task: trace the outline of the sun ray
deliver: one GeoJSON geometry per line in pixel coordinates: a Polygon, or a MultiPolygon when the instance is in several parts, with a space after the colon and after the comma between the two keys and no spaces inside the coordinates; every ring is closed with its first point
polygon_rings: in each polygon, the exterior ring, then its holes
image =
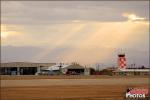
{"type": "Polygon", "coordinates": [[[9,33],[5,32],[1,32],[1,38],[4,39],[8,37],[9,35],[9,33]]]}
{"type": "Polygon", "coordinates": [[[72,28],[72,29],[67,30],[67,33],[63,38],[61,37],[57,39],[59,41],[56,41],[56,43],[54,47],[50,47],[45,49],[39,54],[33,57],[32,60],[37,61],[38,61],[44,57],[48,54],[52,52],[51,51],[57,48],[65,43],[69,38],[73,37],[76,33],[77,32],[82,29],[85,25],[83,24],[79,24],[81,25],[77,25],[77,26],[72,28]]]}

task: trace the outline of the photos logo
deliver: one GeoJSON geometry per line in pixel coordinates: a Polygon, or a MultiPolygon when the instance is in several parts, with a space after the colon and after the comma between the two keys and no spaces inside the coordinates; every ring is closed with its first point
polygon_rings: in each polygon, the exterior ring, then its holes
{"type": "Polygon", "coordinates": [[[128,99],[145,99],[147,97],[148,93],[148,89],[144,89],[134,88],[129,88],[128,90],[127,88],[126,97],[128,99]]]}

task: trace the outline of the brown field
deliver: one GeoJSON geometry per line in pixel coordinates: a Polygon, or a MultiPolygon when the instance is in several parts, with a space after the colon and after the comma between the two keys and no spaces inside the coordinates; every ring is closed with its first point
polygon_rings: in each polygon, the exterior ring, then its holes
{"type": "MultiPolygon", "coordinates": [[[[18,77],[13,77],[13,79],[10,77],[5,80],[3,76],[3,80],[1,80],[1,100],[124,100],[125,94],[126,89],[130,87],[131,88],[135,87],[148,88],[150,92],[149,81],[150,83],[149,78],[145,78],[139,77],[141,78],[135,77],[118,77],[117,79],[114,77],[102,77],[91,79],[91,77],[81,78],[75,78],[75,77],[70,79],[62,78],[62,79],[54,77],[52,79],[46,78],[46,79],[40,76],[41,78],[30,77],[24,76],[26,77],[20,76],[24,78],[22,79],[18,77]]],[[[144,100],[148,100],[150,99],[146,99],[144,100]]]]}
{"type": "Polygon", "coordinates": [[[131,86],[121,85],[120,86],[112,85],[107,86],[103,85],[95,85],[85,86],[79,85],[81,86],[47,86],[29,87],[2,87],[1,90],[1,100],[124,100],[125,92],[128,87],[141,87],[148,88],[148,85],[135,85],[131,86]]]}

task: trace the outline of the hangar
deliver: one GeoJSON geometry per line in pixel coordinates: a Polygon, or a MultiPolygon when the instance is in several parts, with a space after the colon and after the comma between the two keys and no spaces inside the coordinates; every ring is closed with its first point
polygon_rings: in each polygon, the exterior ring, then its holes
{"type": "Polygon", "coordinates": [[[84,75],[86,72],[87,74],[87,72],[86,68],[76,63],[68,64],[60,64],[62,63],[51,66],[46,69],[41,69],[41,72],[38,74],[50,74],[51,75],[62,74],[77,75],[84,75]]]}
{"type": "Polygon", "coordinates": [[[46,68],[49,66],[51,66],[55,64],[56,63],[37,63],[23,62],[12,62],[8,63],[1,63],[0,71],[0,75],[34,75],[41,70],[41,69],[46,68]]]}
{"type": "Polygon", "coordinates": [[[90,73],[88,69],[76,63],[69,64],[65,64],[59,63],[60,64],[52,63],[37,63],[21,62],[12,62],[8,63],[1,63],[0,71],[0,75],[57,75],[61,74],[78,75],[85,75],[83,74],[89,75],[90,73]]]}

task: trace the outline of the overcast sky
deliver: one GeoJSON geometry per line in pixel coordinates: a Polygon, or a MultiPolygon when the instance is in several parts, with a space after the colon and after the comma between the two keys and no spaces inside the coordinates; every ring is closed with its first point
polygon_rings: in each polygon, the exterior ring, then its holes
{"type": "Polygon", "coordinates": [[[31,62],[65,62],[69,63],[74,62],[78,62],[82,64],[86,64],[101,63],[108,65],[115,65],[117,62],[117,53],[121,51],[121,50],[126,53],[127,62],[128,64],[135,63],[138,65],[142,65],[149,66],[149,5],[148,1],[83,1],[23,1],[2,1],[1,8],[1,42],[2,46],[1,50],[2,56],[1,58],[2,62],[24,61],[31,62]]]}

